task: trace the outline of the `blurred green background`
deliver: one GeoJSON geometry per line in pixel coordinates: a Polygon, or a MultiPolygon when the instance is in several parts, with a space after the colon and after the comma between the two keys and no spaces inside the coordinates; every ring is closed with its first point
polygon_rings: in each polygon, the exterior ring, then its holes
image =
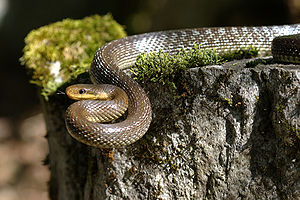
{"type": "Polygon", "coordinates": [[[129,36],[130,35],[145,32],[161,30],[193,27],[214,26],[249,25],[266,25],[295,23],[300,22],[300,0],[181,0],[53,0],[49,1],[39,0],[0,0],[0,44],[1,66],[0,79],[0,200],[19,199],[47,199],[47,182],[49,175],[48,167],[42,166],[42,161],[47,153],[47,142],[43,137],[46,133],[36,88],[28,83],[29,78],[24,69],[19,62],[24,44],[24,38],[31,30],[47,24],[67,18],[79,19],[94,14],[103,15],[110,12],[118,23],[123,24],[129,36]]]}

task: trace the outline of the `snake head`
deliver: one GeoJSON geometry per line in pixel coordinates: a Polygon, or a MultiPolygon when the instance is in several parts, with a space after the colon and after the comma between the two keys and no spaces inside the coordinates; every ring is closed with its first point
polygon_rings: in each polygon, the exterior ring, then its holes
{"type": "Polygon", "coordinates": [[[66,88],[66,93],[69,98],[75,100],[108,100],[112,99],[112,95],[98,88],[97,85],[89,84],[75,84],[77,85],[72,85],[66,88]]]}

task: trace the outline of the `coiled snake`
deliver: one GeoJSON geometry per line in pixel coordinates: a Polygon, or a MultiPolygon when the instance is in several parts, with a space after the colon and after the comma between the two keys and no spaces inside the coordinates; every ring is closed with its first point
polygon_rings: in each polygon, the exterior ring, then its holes
{"type": "MultiPolygon", "coordinates": [[[[143,52],[158,51],[170,51],[171,53],[183,47],[186,49],[192,48],[195,43],[201,44],[202,48],[213,48],[218,52],[223,52],[240,49],[242,47],[252,46],[258,48],[260,55],[271,54],[271,44],[273,39],[278,36],[296,34],[300,33],[300,25],[269,26],[255,27],[240,27],[206,28],[188,29],[169,31],[156,32],[137,35],[127,37],[113,41],[105,45],[98,50],[91,65],[90,73],[91,79],[96,85],[74,85],[67,88],[66,92],[70,98],[81,100],[70,105],[66,112],[65,122],[69,133],[77,140],[88,145],[102,148],[119,147],[133,143],[142,137],[148,129],[152,118],[152,114],[150,102],[144,90],[138,84],[121,70],[133,65],[138,55],[143,52]],[[116,119],[125,113],[128,110],[126,119],[116,123],[106,123],[109,121],[116,119]],[[110,85],[98,85],[100,84],[112,84],[110,85]]],[[[273,57],[277,60],[285,60],[299,62],[299,56],[300,36],[297,36],[292,39],[278,37],[273,42],[273,57]]]]}

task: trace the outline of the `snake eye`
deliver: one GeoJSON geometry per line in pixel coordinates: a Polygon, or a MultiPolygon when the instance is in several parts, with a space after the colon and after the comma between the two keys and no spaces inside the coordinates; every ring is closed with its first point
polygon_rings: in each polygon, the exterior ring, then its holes
{"type": "Polygon", "coordinates": [[[79,92],[79,94],[83,94],[87,92],[86,91],[85,89],[80,89],[79,92]]]}

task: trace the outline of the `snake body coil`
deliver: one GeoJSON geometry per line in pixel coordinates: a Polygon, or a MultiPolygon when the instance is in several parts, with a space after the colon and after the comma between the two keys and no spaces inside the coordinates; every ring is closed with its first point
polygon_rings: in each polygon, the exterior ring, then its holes
{"type": "MultiPolygon", "coordinates": [[[[136,35],[113,41],[100,48],[96,53],[93,60],[90,71],[91,80],[96,84],[112,84],[124,90],[128,97],[128,113],[126,119],[120,122],[110,124],[104,123],[100,123],[96,120],[90,120],[81,113],[88,109],[97,113],[103,108],[103,105],[98,105],[99,100],[84,100],[78,105],[69,107],[66,112],[66,125],[69,132],[72,136],[81,142],[91,146],[108,148],[111,147],[118,147],[130,144],[142,137],[148,129],[152,118],[152,114],[150,102],[145,92],[138,84],[121,70],[133,65],[138,55],[143,52],[160,51],[168,51],[172,53],[183,47],[187,49],[192,48],[195,43],[201,44],[202,48],[213,48],[218,52],[225,52],[251,46],[258,48],[260,55],[271,54],[271,44],[273,39],[278,36],[296,34],[300,33],[300,25],[284,25],[282,26],[241,27],[207,28],[190,29],[156,32],[136,35]]],[[[286,50],[284,46],[279,45],[274,52],[274,57],[278,57],[286,52],[290,52],[290,49],[286,50]]],[[[115,113],[119,113],[115,109],[115,113]]]]}

